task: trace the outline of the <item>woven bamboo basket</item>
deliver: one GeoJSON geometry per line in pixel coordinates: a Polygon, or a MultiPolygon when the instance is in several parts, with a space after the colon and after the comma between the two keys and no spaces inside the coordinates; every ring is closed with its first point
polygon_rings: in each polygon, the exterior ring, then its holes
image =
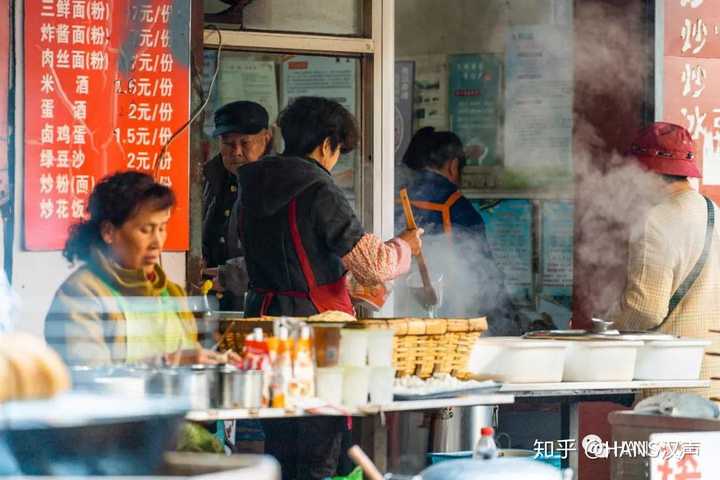
{"type": "Polygon", "coordinates": [[[394,341],[393,360],[398,376],[416,375],[422,378],[428,378],[435,374],[450,374],[457,378],[466,379],[470,377],[467,367],[468,360],[475,341],[487,328],[486,317],[465,319],[434,319],[412,318],[377,320],[363,320],[353,326],[368,329],[392,329],[395,333],[394,341]]]}

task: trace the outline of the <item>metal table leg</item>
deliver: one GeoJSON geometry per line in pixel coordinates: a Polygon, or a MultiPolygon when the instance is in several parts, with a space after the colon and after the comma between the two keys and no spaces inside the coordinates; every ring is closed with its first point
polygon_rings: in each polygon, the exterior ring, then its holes
{"type": "Polygon", "coordinates": [[[364,417],[354,418],[354,422],[360,426],[357,430],[359,437],[355,437],[361,447],[370,457],[381,472],[386,472],[388,464],[388,430],[384,413],[364,417]]]}

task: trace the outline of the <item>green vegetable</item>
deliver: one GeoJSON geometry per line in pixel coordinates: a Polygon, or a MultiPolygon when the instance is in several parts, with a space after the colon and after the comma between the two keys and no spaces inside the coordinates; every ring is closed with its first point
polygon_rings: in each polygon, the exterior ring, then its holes
{"type": "Polygon", "coordinates": [[[356,467],[348,476],[341,476],[333,477],[332,480],[363,480],[363,477],[364,478],[362,469],[360,467],[356,467]]]}
{"type": "Polygon", "coordinates": [[[182,452],[211,453],[224,453],[224,448],[217,438],[200,425],[194,423],[186,422],[182,426],[179,435],[177,445],[177,451],[182,452]]]}

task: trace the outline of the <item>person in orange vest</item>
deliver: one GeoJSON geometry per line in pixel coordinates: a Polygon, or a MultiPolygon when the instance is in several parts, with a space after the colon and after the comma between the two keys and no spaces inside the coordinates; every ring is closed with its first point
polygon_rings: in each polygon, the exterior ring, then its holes
{"type": "MultiPolygon", "coordinates": [[[[403,162],[413,173],[408,190],[417,225],[425,230],[424,249],[432,278],[442,277],[441,304],[435,313],[446,316],[468,316],[487,315],[490,335],[517,335],[522,333],[515,309],[505,288],[503,275],[494,260],[486,235],[484,221],[479,213],[459,189],[466,160],[463,143],[456,134],[448,131],[437,131],[432,127],[426,127],[419,130],[413,137],[403,158],[403,162]]],[[[396,225],[401,228],[406,224],[399,207],[396,216],[396,225]]]]}

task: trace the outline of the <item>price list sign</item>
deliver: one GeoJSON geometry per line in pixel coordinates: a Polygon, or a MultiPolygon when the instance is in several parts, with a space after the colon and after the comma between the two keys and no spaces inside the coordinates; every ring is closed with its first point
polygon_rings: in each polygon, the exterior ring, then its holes
{"type": "Polygon", "coordinates": [[[25,0],[25,23],[25,247],[30,250],[58,250],[64,246],[70,226],[86,217],[88,198],[94,186],[105,176],[119,171],[134,170],[146,172],[174,190],[178,201],[170,222],[166,249],[183,251],[188,249],[189,138],[187,130],[172,138],[189,119],[190,0],[25,0]]]}
{"type": "Polygon", "coordinates": [[[686,126],[695,141],[698,153],[698,161],[702,168],[703,177],[700,186],[700,191],[716,200],[720,200],[720,13],[715,2],[707,0],[665,0],[663,91],[663,120],[686,126]]]}

